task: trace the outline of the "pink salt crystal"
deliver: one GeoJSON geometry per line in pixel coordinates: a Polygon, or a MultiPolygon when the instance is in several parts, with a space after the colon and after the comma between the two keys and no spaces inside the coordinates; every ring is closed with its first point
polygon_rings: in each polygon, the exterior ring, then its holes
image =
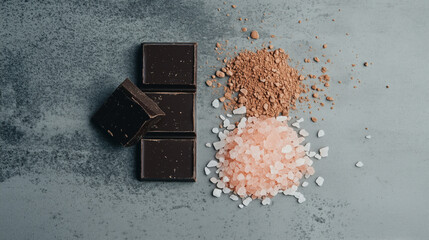
{"type": "Polygon", "coordinates": [[[251,196],[253,198],[263,198],[276,196],[280,190],[284,192],[299,185],[299,180],[305,175],[310,175],[314,174],[314,168],[310,167],[310,162],[305,157],[304,146],[300,145],[305,139],[298,136],[294,129],[290,128],[285,121],[278,121],[274,118],[261,118],[249,117],[247,121],[242,119],[244,124],[231,132],[224,131],[221,137],[224,137],[225,145],[218,149],[216,156],[219,161],[219,176],[230,181],[223,181],[219,187],[227,187],[241,197],[251,196]],[[286,150],[284,146],[290,146],[286,150]]]}

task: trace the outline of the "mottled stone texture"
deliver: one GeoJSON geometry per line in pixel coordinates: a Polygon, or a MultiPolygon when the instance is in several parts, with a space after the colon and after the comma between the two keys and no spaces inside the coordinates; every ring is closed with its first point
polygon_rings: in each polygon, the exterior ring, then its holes
{"type": "Polygon", "coordinates": [[[429,158],[427,121],[429,117],[427,68],[429,1],[346,1],[309,0],[239,1],[223,3],[219,1],[17,1],[0,2],[0,239],[370,239],[425,239],[429,234],[427,226],[429,211],[427,207],[429,158]],[[326,54],[334,63],[327,66],[333,85],[329,91],[336,100],[335,110],[313,108],[313,114],[320,120],[317,124],[309,123],[309,114],[298,110],[292,113],[307,119],[302,125],[313,134],[309,139],[314,148],[330,145],[330,157],[315,163],[316,175],[325,177],[324,187],[315,187],[311,177],[309,187],[302,191],[308,200],[299,206],[294,199],[281,196],[274,198],[272,206],[262,207],[255,201],[247,208],[239,210],[234,202],[225,197],[218,199],[211,197],[212,186],[201,169],[213,156],[214,150],[203,147],[205,143],[214,141],[215,137],[209,130],[220,123],[215,116],[223,111],[209,107],[215,96],[203,83],[215,70],[209,66],[220,67],[213,50],[216,43],[229,39],[229,46],[251,49],[271,40],[274,46],[284,48],[295,62],[305,66],[305,73],[318,73],[321,64],[303,64],[303,59],[326,54]],[[114,89],[128,76],[136,83],[141,80],[141,42],[198,42],[198,183],[138,182],[136,176],[137,148],[124,148],[116,144],[90,122],[90,117],[114,89]],[[259,32],[261,38],[252,44],[240,30],[243,26],[259,32]],[[326,137],[317,140],[314,134],[321,128],[325,129],[326,137]],[[353,166],[359,160],[366,165],[359,170],[353,166]],[[366,68],[361,65],[366,61],[374,63],[366,68]],[[363,137],[369,134],[373,136],[369,141],[363,137]],[[320,47],[325,43],[329,44],[327,50],[320,47]],[[341,79],[343,85],[333,84],[341,79]],[[238,21],[239,16],[249,21],[238,21]]]}

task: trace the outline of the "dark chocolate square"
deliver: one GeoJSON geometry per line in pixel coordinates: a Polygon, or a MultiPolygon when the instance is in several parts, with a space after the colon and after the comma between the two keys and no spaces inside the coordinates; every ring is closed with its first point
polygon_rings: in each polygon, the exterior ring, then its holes
{"type": "Polygon", "coordinates": [[[164,133],[168,132],[172,133],[183,132],[195,132],[195,93],[183,92],[146,92],[147,96],[153,100],[163,111],[165,115],[160,121],[156,123],[150,128],[149,132],[160,132],[164,133]]]}
{"type": "Polygon", "coordinates": [[[195,139],[142,139],[141,142],[141,175],[140,173],[141,180],[181,181],[196,181],[196,146],[195,139]]]}
{"type": "Polygon", "coordinates": [[[196,87],[197,58],[196,43],[143,43],[143,66],[142,70],[143,78],[143,88],[152,88],[161,89],[166,87],[191,88],[195,89],[196,87]]]}
{"type": "Polygon", "coordinates": [[[91,119],[96,123],[110,135],[120,142],[123,146],[130,146],[138,142],[141,138],[153,124],[159,121],[165,114],[155,103],[128,79],[126,79],[112,94],[91,119]]]}

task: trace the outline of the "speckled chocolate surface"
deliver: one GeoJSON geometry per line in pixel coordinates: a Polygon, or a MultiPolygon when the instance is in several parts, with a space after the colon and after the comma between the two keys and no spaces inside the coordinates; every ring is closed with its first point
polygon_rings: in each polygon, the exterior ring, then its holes
{"type": "Polygon", "coordinates": [[[38,3],[23,1],[2,1],[0,10],[0,239],[282,239],[425,239],[429,234],[428,228],[427,187],[429,166],[428,129],[429,103],[427,72],[428,1],[318,1],[246,1],[228,2],[225,6],[222,1],[61,1],[38,3]],[[315,187],[314,178],[303,192],[308,200],[300,205],[292,198],[277,196],[268,208],[256,202],[241,210],[227,197],[215,198],[211,196],[213,186],[204,175],[203,168],[215,152],[203,145],[216,139],[209,131],[221,122],[215,116],[223,112],[210,107],[215,95],[203,84],[213,72],[212,66],[220,67],[213,50],[216,43],[224,40],[241,48],[251,49],[271,40],[274,46],[284,48],[295,62],[321,54],[321,44],[328,43],[326,52],[334,63],[329,69],[332,79],[343,80],[343,85],[329,88],[336,101],[335,110],[324,109],[320,113],[326,119],[315,124],[309,122],[307,115],[299,111],[291,112],[307,119],[302,125],[313,135],[309,139],[315,148],[330,145],[330,157],[315,163],[316,175],[326,179],[323,187],[315,187]],[[174,42],[198,42],[197,117],[198,182],[194,183],[162,182],[141,182],[137,180],[138,149],[118,146],[90,122],[90,117],[123,79],[129,77],[136,85],[141,77],[141,42],[174,42]],[[253,45],[240,30],[243,26],[259,32],[260,38],[253,45]],[[350,63],[373,62],[370,67],[352,73],[350,63]],[[359,77],[363,82],[354,90],[350,76],[359,77]],[[317,129],[324,129],[326,134],[323,140],[315,137],[317,129]],[[359,170],[353,165],[361,160],[366,165],[359,170]],[[248,18],[248,22],[238,21],[238,17],[248,18]],[[307,52],[309,46],[313,46],[313,52],[307,52]],[[363,138],[370,133],[372,140],[363,138]]]}

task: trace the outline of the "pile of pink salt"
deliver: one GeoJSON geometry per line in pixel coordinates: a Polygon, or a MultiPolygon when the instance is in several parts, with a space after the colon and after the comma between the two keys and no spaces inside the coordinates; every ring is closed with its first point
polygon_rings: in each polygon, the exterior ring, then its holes
{"type": "Polygon", "coordinates": [[[226,137],[222,139],[224,146],[219,149],[215,157],[219,159],[218,170],[219,177],[222,184],[217,184],[218,187],[229,189],[242,198],[249,197],[254,198],[271,198],[281,192],[285,193],[289,190],[295,191],[299,185],[299,181],[303,176],[308,177],[314,174],[314,168],[311,166],[313,162],[310,158],[306,156],[305,149],[301,143],[306,139],[299,137],[295,130],[288,126],[285,117],[271,118],[260,118],[250,117],[247,121],[244,117],[233,132],[226,132],[226,137]]]}

